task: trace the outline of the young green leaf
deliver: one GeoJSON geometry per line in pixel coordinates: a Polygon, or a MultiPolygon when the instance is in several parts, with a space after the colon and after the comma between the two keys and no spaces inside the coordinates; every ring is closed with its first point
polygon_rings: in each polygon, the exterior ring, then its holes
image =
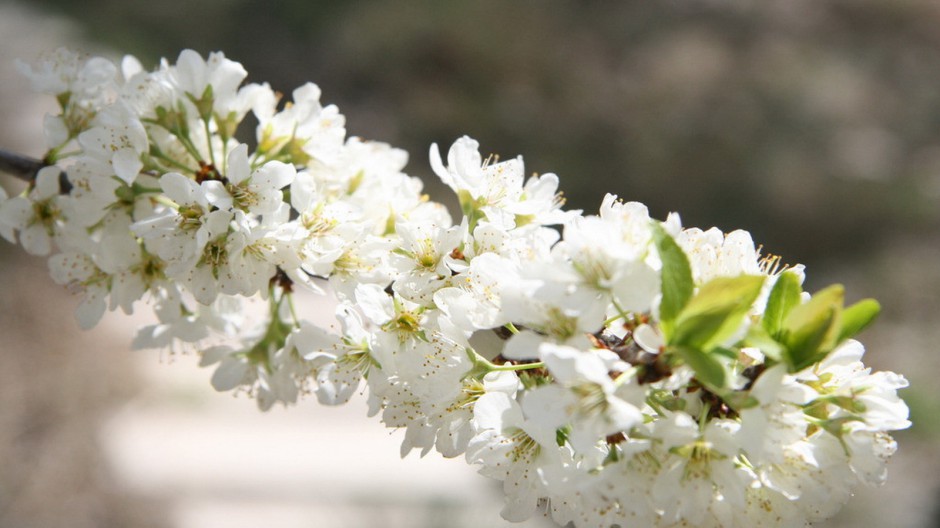
{"type": "Polygon", "coordinates": [[[844,288],[840,285],[833,285],[815,294],[808,302],[793,308],[784,322],[782,330],[782,339],[787,348],[788,361],[790,372],[795,372],[803,369],[824,358],[836,346],[840,334],[844,295],[844,288]]]}
{"type": "Polygon", "coordinates": [[[653,228],[654,239],[662,262],[662,276],[661,280],[662,298],[660,305],[660,319],[664,332],[668,336],[676,318],[692,296],[694,289],[692,273],[688,258],[672,237],[666,231],[657,221],[653,228]]]}
{"type": "Polygon", "coordinates": [[[720,394],[723,401],[730,407],[739,413],[744,410],[760,406],[760,402],[748,392],[730,390],[720,394]]]}
{"type": "Polygon", "coordinates": [[[763,353],[765,357],[775,362],[781,361],[785,353],[785,347],[770,335],[768,331],[762,326],[758,325],[752,325],[749,329],[744,341],[745,346],[758,348],[763,353]]]}
{"type": "Polygon", "coordinates": [[[762,323],[763,328],[772,336],[776,337],[783,325],[784,320],[792,309],[800,304],[802,289],[798,276],[790,271],[785,271],[779,275],[769,295],[762,323]]]}
{"type": "Polygon", "coordinates": [[[833,334],[833,329],[838,328],[837,319],[837,311],[830,307],[818,313],[816,318],[793,331],[787,333],[787,355],[790,372],[797,372],[823,359],[831,349],[826,343],[833,334]]]}
{"type": "Polygon", "coordinates": [[[712,348],[732,336],[739,327],[748,310],[759,294],[764,276],[743,275],[736,277],[721,277],[711,280],[700,288],[698,293],[689,301],[676,320],[674,332],[668,339],[669,344],[707,350],[712,348]]]}
{"type": "Polygon", "coordinates": [[[723,364],[716,355],[710,354],[698,349],[684,346],[672,347],[669,349],[678,355],[686,364],[690,366],[695,373],[695,377],[707,387],[716,390],[723,389],[727,380],[727,372],[723,364]]]}
{"type": "Polygon", "coordinates": [[[842,326],[838,340],[839,342],[853,337],[859,333],[869,325],[877,316],[880,312],[880,304],[873,299],[864,299],[844,309],[842,313],[842,326]]]}
{"type": "Polygon", "coordinates": [[[710,354],[723,357],[731,361],[735,361],[739,359],[739,353],[735,350],[723,347],[718,346],[713,348],[709,351],[710,354]]]}
{"type": "Polygon", "coordinates": [[[469,228],[472,231],[479,221],[486,219],[486,214],[481,210],[481,206],[486,205],[485,200],[474,199],[468,190],[460,190],[458,193],[458,200],[463,214],[467,217],[469,228]]]}

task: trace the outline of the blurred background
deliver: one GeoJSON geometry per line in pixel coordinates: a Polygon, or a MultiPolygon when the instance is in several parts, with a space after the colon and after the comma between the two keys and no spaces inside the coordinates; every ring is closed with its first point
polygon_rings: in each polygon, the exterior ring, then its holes
{"type": "MultiPolygon", "coordinates": [[[[678,210],[687,226],[748,229],[767,251],[807,265],[809,291],[837,281],[846,285],[850,301],[875,296],[884,306],[879,323],[863,335],[871,367],[904,373],[913,384],[904,392],[915,426],[894,436],[900,444],[885,488],[861,490],[838,517],[820,526],[940,527],[940,426],[937,381],[940,358],[940,111],[940,4],[932,0],[849,0],[477,1],[465,2],[297,0],[263,3],[246,0],[31,0],[27,3],[0,0],[0,147],[40,156],[41,117],[52,103],[32,96],[12,65],[15,58],[30,60],[63,45],[115,58],[131,52],[149,66],[186,48],[222,52],[246,66],[250,81],[267,82],[285,94],[309,79],[322,86],[324,101],[340,105],[350,134],[391,143],[412,153],[408,173],[424,178],[433,200],[449,201],[427,166],[427,150],[432,141],[445,147],[465,133],[481,141],[483,151],[525,158],[527,171],[558,173],[570,207],[594,212],[606,192],[647,203],[657,218],[678,210]]],[[[248,400],[214,393],[192,358],[129,352],[130,336],[141,319],[111,315],[95,331],[80,333],[70,314],[77,300],[51,283],[43,262],[0,240],[0,527],[386,527],[501,526],[499,489],[460,461],[397,459],[398,437],[366,417],[362,401],[340,409],[324,409],[311,402],[261,415],[248,400]]],[[[8,178],[0,181],[13,194],[23,186],[8,178]]]]}

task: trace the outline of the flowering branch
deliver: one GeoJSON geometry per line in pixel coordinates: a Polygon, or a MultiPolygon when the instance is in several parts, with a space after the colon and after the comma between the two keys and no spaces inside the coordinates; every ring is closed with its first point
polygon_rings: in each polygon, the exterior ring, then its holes
{"type": "Polygon", "coordinates": [[[110,309],[130,313],[139,302],[153,306],[158,323],[140,329],[133,347],[192,350],[213,371],[213,387],[249,393],[263,410],[313,392],[322,404],[343,404],[364,385],[373,412],[390,428],[406,429],[401,452],[437,450],[449,458],[463,455],[485,475],[504,482],[506,519],[522,521],[541,509],[560,524],[583,526],[798,526],[834,515],[858,482],[881,483],[895,444],[887,432],[910,426],[907,406],[896,394],[908,381],[892,372],[871,372],[861,361],[864,349],[855,338],[881,310],[873,299],[846,306],[840,284],[812,294],[803,291],[803,266],[780,267],[778,257],[761,257],[748,232],[683,227],[678,214],[654,221],[644,205],[607,194],[596,215],[565,209],[554,173],[526,178],[522,157],[497,162],[481,157],[478,142],[463,136],[442,156],[436,144],[430,150],[431,169],[457,195],[463,215],[457,220],[421,193],[421,182],[403,173],[407,154],[388,145],[346,137],[343,117],[334,105],[322,106],[316,85],[300,86],[284,106],[268,85],[241,84],[248,73],[218,52],[205,59],[189,49],[151,73],[129,57],[121,65],[60,50],[35,67],[23,66],[37,90],[57,97],[61,113],[44,120],[48,163],[0,152],[0,167],[32,183],[17,197],[0,194],[0,235],[36,255],[48,255],[52,279],[84,295],[75,315],[89,329],[110,309]],[[320,328],[294,307],[292,293],[302,288],[332,299],[340,329],[320,328]],[[252,296],[267,300],[269,311],[261,321],[247,321],[240,302],[252,296]],[[258,121],[255,150],[234,138],[249,111],[258,121]]]}

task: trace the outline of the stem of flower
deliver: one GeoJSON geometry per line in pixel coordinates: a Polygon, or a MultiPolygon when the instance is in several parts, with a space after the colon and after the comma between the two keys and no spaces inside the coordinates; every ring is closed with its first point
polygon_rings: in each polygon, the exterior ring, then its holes
{"type": "Polygon", "coordinates": [[[614,385],[618,387],[624,383],[632,378],[638,372],[638,368],[634,367],[629,369],[626,371],[619,374],[614,380],[614,385]]]}
{"type": "Polygon", "coordinates": [[[466,348],[467,352],[474,364],[474,370],[481,369],[487,372],[498,371],[514,371],[536,369],[545,367],[544,362],[540,362],[519,364],[512,364],[496,365],[485,358],[471,348],[466,348]]]}
{"type": "Polygon", "coordinates": [[[286,297],[287,299],[289,310],[295,326],[300,327],[300,320],[297,315],[293,296],[291,292],[284,290],[281,297],[286,297]]]}
{"type": "Polygon", "coordinates": [[[79,150],[68,151],[63,153],[59,153],[55,156],[54,160],[50,159],[48,160],[52,163],[57,162],[63,159],[76,156],[83,154],[83,151],[79,150]]]}
{"type": "MultiPolygon", "coordinates": [[[[611,297],[612,304],[617,310],[621,317],[625,320],[629,319],[627,311],[623,309],[614,297],[611,297]]],[[[605,324],[606,326],[606,321],[605,324]]]]}
{"type": "Polygon", "coordinates": [[[216,163],[214,154],[214,150],[212,146],[212,135],[210,129],[209,121],[203,118],[204,127],[207,140],[207,147],[212,165],[218,167],[216,163]]]}
{"type": "Polygon", "coordinates": [[[174,202],[168,198],[162,195],[158,195],[150,198],[154,201],[153,202],[161,204],[174,210],[179,210],[179,205],[174,202]]]}
{"type": "Polygon", "coordinates": [[[535,369],[542,368],[545,366],[543,362],[528,363],[522,364],[511,364],[497,365],[487,362],[491,366],[490,371],[515,371],[535,369]]]}
{"type": "Polygon", "coordinates": [[[625,318],[623,317],[625,316],[619,314],[611,317],[605,320],[602,324],[603,327],[606,328],[614,322],[618,320],[625,318]]]}
{"type": "Polygon", "coordinates": [[[162,150],[157,152],[151,152],[151,157],[166,162],[169,167],[172,167],[190,174],[195,174],[197,171],[190,167],[162,153],[162,150]]]}

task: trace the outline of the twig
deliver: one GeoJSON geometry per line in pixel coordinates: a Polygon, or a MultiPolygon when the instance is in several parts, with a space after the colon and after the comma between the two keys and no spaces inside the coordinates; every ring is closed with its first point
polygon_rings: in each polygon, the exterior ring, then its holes
{"type": "MultiPolygon", "coordinates": [[[[0,149],[0,171],[5,172],[17,178],[30,183],[34,182],[39,171],[43,168],[50,165],[42,161],[37,159],[0,149]]],[[[65,172],[60,172],[59,180],[60,190],[60,194],[68,194],[72,187],[65,172]]]]}
{"type": "Polygon", "coordinates": [[[32,182],[35,178],[39,170],[46,166],[42,161],[29,157],[7,151],[0,148],[0,170],[28,182],[32,182]]]}

